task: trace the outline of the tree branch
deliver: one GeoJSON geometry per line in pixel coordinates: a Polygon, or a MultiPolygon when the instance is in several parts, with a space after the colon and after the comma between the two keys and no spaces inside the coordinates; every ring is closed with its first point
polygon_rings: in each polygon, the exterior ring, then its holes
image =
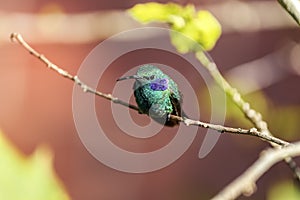
{"type": "MultiPolygon", "coordinates": [[[[298,156],[300,149],[300,142],[296,148],[288,142],[272,136],[267,128],[267,124],[261,119],[261,115],[252,109],[251,109],[249,104],[242,99],[236,89],[231,88],[231,87],[222,76],[216,67],[215,64],[210,62],[206,56],[199,59],[199,55],[197,55],[198,59],[206,66],[219,85],[223,85],[225,92],[231,96],[233,100],[244,113],[251,122],[262,131],[258,131],[256,128],[246,129],[227,127],[221,125],[217,125],[172,115],[170,115],[170,118],[177,120],[188,126],[193,125],[215,130],[222,133],[226,132],[226,133],[246,135],[257,137],[268,142],[274,146],[288,147],[280,149],[270,149],[266,151],[263,156],[261,156],[259,160],[237,179],[229,185],[214,198],[215,200],[224,199],[232,199],[239,196],[241,194],[247,192],[251,195],[257,179],[275,163],[283,159],[287,162],[298,180],[300,172],[296,164],[290,156],[297,155],[293,152],[296,151],[298,156]]],[[[81,87],[84,92],[88,92],[111,101],[114,103],[128,107],[139,112],[139,107],[130,104],[110,95],[112,94],[105,94],[90,87],[80,80],[76,75],[72,75],[66,71],[54,64],[43,55],[35,50],[24,40],[20,34],[16,33],[11,33],[11,39],[19,43],[23,47],[32,55],[44,63],[49,68],[53,70],[62,76],[72,81],[76,84],[81,87]]]]}
{"type": "Polygon", "coordinates": [[[229,200],[234,199],[238,197],[243,194],[249,197],[256,189],[256,181],[267,171],[275,164],[280,161],[288,157],[294,157],[300,155],[300,142],[298,142],[288,146],[284,148],[278,149],[270,148],[264,151],[256,162],[251,165],[246,171],[232,182],[225,187],[220,193],[215,196],[212,200],[229,200]]]}
{"type": "MultiPolygon", "coordinates": [[[[72,81],[76,84],[81,87],[84,92],[88,92],[111,101],[114,103],[122,105],[130,108],[134,110],[139,111],[139,107],[132,105],[117,98],[112,96],[111,94],[106,94],[91,88],[83,82],[75,75],[75,76],[66,71],[54,64],[43,55],[35,50],[22,38],[21,34],[17,33],[11,33],[11,39],[19,43],[23,47],[32,55],[42,61],[47,67],[56,72],[60,75],[72,81]]],[[[246,135],[254,136],[275,144],[282,146],[290,145],[289,142],[284,141],[271,135],[268,135],[264,133],[259,131],[255,128],[249,129],[250,130],[245,129],[228,127],[203,122],[177,116],[173,115],[170,115],[170,118],[177,120],[184,123],[188,126],[191,125],[200,126],[200,127],[212,129],[222,133],[226,132],[226,133],[246,135]]]]}

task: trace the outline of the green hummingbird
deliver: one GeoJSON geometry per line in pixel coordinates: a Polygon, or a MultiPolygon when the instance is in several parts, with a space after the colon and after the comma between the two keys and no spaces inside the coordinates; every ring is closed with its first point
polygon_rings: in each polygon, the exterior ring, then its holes
{"type": "Polygon", "coordinates": [[[141,65],[136,74],[131,76],[123,77],[116,80],[118,81],[130,79],[135,79],[133,87],[135,99],[139,109],[139,113],[146,114],[156,121],[167,126],[172,127],[180,123],[178,121],[170,118],[170,114],[174,115],[181,116],[182,112],[181,110],[182,96],[178,89],[177,84],[167,75],[163,73],[160,69],[155,66],[151,64],[144,64],[146,65],[141,65]]]}

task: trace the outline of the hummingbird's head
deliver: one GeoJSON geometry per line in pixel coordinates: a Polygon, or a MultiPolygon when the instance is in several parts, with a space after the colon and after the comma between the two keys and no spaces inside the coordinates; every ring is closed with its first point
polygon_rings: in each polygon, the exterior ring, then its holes
{"type": "Polygon", "coordinates": [[[158,68],[153,65],[147,64],[146,65],[142,65],[138,70],[137,72],[137,76],[142,77],[145,79],[150,81],[153,80],[157,79],[162,78],[165,76],[163,72],[158,68]]]}
{"type": "Polygon", "coordinates": [[[135,79],[137,83],[136,85],[139,87],[147,84],[148,85],[149,85],[152,90],[157,91],[163,91],[167,89],[169,81],[167,77],[161,70],[154,66],[149,64],[145,64],[147,65],[142,65],[138,70],[136,74],[137,75],[133,75],[119,78],[117,81],[132,79],[135,79]]]}

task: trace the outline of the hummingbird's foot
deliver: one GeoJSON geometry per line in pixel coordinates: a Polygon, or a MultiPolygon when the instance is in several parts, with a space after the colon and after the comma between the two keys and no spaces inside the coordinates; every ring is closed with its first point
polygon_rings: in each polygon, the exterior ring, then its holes
{"type": "Polygon", "coordinates": [[[168,113],[166,119],[165,125],[168,126],[172,127],[176,125],[179,125],[179,121],[175,119],[172,119],[171,117],[171,113],[168,113]]]}

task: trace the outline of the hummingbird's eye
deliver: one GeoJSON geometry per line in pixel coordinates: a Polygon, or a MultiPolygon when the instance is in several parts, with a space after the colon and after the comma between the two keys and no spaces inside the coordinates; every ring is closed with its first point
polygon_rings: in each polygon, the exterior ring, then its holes
{"type": "Polygon", "coordinates": [[[153,80],[155,76],[153,75],[152,75],[148,78],[151,80],[153,80]]]}

